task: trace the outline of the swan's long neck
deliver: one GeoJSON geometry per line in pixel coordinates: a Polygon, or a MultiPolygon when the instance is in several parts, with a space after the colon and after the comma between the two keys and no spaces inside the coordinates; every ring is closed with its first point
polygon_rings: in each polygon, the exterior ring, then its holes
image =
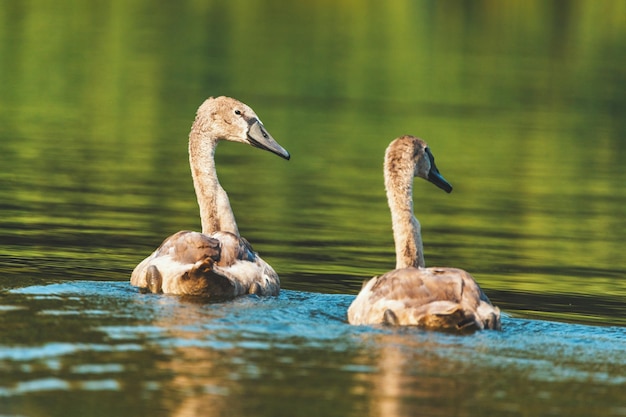
{"type": "Polygon", "coordinates": [[[239,236],[237,225],[230,204],[227,194],[220,184],[217,175],[214,157],[218,139],[206,126],[201,127],[194,124],[189,137],[189,157],[194,186],[199,206],[202,226],[202,233],[209,234],[219,231],[227,231],[239,236]]]}
{"type": "Polygon", "coordinates": [[[413,200],[412,196],[413,176],[413,166],[399,166],[398,161],[391,161],[387,159],[385,165],[385,185],[389,207],[391,212],[396,255],[396,269],[411,267],[421,267],[425,266],[420,228],[420,224],[413,214],[413,200]]]}

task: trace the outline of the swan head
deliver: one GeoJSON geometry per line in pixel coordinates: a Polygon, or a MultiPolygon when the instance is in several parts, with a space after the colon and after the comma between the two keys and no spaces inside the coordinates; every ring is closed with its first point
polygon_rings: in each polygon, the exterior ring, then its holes
{"type": "Polygon", "coordinates": [[[290,153],[280,145],[268,132],[254,111],[244,103],[229,97],[221,96],[208,98],[198,109],[194,125],[202,132],[210,132],[210,135],[218,140],[224,140],[243,143],[271,152],[285,159],[290,160],[290,153]]]}
{"type": "Polygon", "coordinates": [[[413,177],[420,177],[432,183],[449,194],[452,190],[452,187],[440,173],[435,163],[435,159],[426,142],[419,138],[410,135],[406,135],[396,139],[389,145],[386,155],[386,162],[387,170],[392,171],[400,171],[404,169],[413,169],[413,177]]]}

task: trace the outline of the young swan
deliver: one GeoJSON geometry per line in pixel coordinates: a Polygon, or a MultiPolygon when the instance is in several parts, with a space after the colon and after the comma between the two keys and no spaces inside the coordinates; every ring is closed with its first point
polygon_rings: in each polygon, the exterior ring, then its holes
{"type": "Polygon", "coordinates": [[[179,232],[169,237],[149,256],[134,269],[131,276],[131,284],[150,292],[185,295],[198,295],[216,299],[229,299],[243,294],[278,295],[280,288],[279,277],[273,269],[254,252],[249,242],[240,236],[227,194],[218,181],[214,158],[216,146],[222,140],[245,143],[271,152],[288,160],[291,155],[271,137],[253,110],[239,101],[228,97],[208,98],[199,108],[189,136],[189,158],[194,186],[200,210],[202,233],[186,231],[179,232]]]}
{"type": "Polygon", "coordinates": [[[444,329],[500,329],[500,310],[492,305],[471,275],[464,270],[444,267],[425,268],[419,221],[413,216],[412,185],[414,177],[422,177],[449,193],[453,188],[442,176],[435,165],[434,158],[424,140],[411,136],[403,136],[391,142],[386,151],[384,169],[386,191],[392,219],[396,256],[396,269],[366,282],[347,312],[349,324],[361,325],[366,324],[413,325],[429,328],[444,329]]]}

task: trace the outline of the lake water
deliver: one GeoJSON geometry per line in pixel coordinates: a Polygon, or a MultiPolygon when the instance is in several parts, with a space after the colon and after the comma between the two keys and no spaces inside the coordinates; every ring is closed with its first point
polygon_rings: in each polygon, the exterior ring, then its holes
{"type": "Polygon", "coordinates": [[[626,3],[620,1],[388,2],[187,1],[158,5],[142,0],[100,2],[4,2],[0,7],[0,416],[220,415],[239,416],[470,416],[624,416],[626,384],[626,121],[626,3]],[[179,230],[200,228],[187,157],[187,135],[197,107],[207,96],[224,94],[241,99],[257,112],[272,135],[293,154],[290,161],[238,144],[221,144],[216,153],[220,180],[229,195],[241,232],[281,276],[283,292],[274,298],[245,297],[228,303],[208,304],[193,299],[140,294],[127,283],[131,270],[167,236],[179,230]],[[471,272],[494,303],[505,312],[502,331],[459,335],[419,330],[348,326],[345,312],[365,279],[394,268],[393,242],[382,180],[382,154],[392,138],[409,133],[427,139],[442,174],[455,187],[451,195],[416,179],[414,208],[421,222],[427,266],[456,266],[471,272]]]}

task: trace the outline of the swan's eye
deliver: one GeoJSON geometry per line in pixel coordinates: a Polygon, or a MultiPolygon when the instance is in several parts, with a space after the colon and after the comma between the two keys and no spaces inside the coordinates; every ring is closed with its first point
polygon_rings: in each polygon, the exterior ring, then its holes
{"type": "Polygon", "coordinates": [[[241,111],[239,110],[235,110],[235,114],[237,115],[241,115],[241,111]]]}

